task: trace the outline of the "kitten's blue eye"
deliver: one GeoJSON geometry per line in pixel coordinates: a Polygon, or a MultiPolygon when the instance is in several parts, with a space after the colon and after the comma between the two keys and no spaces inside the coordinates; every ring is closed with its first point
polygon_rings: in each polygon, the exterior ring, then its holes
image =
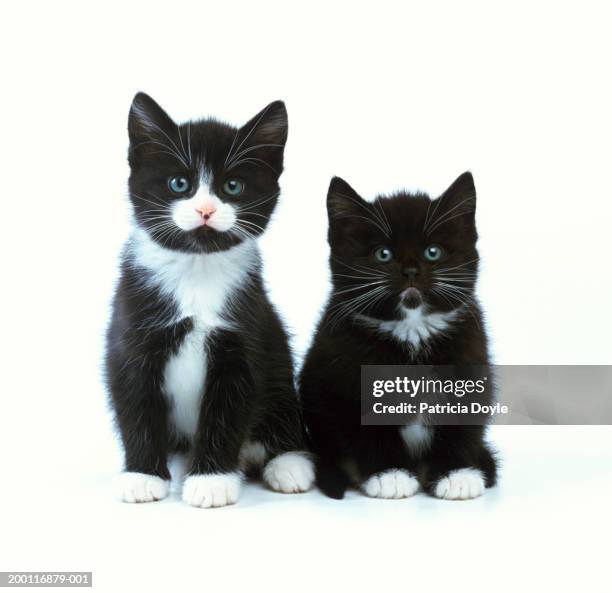
{"type": "Polygon", "coordinates": [[[432,262],[437,261],[442,257],[443,253],[442,248],[437,245],[431,245],[426,248],[424,252],[424,256],[427,260],[432,262]]]}
{"type": "Polygon", "coordinates": [[[244,188],[244,183],[238,179],[230,178],[225,181],[222,187],[224,193],[230,196],[234,196],[234,197],[239,195],[243,192],[244,188]]]}
{"type": "Polygon", "coordinates": [[[178,194],[182,194],[187,192],[190,188],[190,182],[186,177],[182,176],[173,176],[168,181],[168,185],[171,191],[178,194]]]}
{"type": "Polygon", "coordinates": [[[386,247],[379,247],[374,253],[375,258],[380,262],[387,263],[393,260],[394,256],[393,252],[390,248],[386,247]]]}

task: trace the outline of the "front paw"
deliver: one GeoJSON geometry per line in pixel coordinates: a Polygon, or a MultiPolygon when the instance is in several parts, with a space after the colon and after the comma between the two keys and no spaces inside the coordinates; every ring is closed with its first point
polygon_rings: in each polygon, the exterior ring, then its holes
{"type": "Polygon", "coordinates": [[[203,508],[220,507],[236,503],[238,499],[241,485],[241,475],[236,472],[222,474],[199,474],[188,476],[184,482],[182,495],[183,501],[193,506],[203,508]]]}
{"type": "Polygon", "coordinates": [[[370,497],[389,499],[396,499],[405,498],[414,495],[419,489],[419,481],[406,470],[393,469],[372,476],[362,483],[362,490],[370,497]]]}
{"type": "Polygon", "coordinates": [[[314,466],[307,454],[300,452],[289,452],[277,456],[268,463],[265,468],[263,474],[263,480],[269,487],[276,491],[286,493],[293,493],[304,492],[310,489],[314,482],[314,466]]]}
{"type": "Polygon", "coordinates": [[[485,490],[485,482],[481,471],[471,468],[464,468],[450,472],[447,476],[440,479],[434,487],[433,492],[436,497],[448,500],[463,500],[475,498],[481,496],[485,490]]]}
{"type": "Polygon", "coordinates": [[[116,477],[115,486],[116,497],[121,501],[130,503],[149,502],[163,499],[168,495],[170,482],[154,475],[136,472],[123,472],[116,477]]]}

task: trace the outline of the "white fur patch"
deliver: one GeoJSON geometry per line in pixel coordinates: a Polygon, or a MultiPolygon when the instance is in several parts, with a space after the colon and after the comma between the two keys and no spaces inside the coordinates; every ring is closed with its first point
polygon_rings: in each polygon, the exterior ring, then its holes
{"type": "Polygon", "coordinates": [[[263,479],[266,484],[275,491],[287,493],[305,492],[311,488],[314,482],[314,465],[308,454],[301,452],[289,452],[277,456],[268,463],[265,468],[263,474],[263,479]]]}
{"type": "Polygon", "coordinates": [[[430,447],[433,436],[433,430],[429,427],[425,426],[419,422],[399,428],[400,430],[400,434],[406,446],[410,452],[415,455],[419,455],[430,447]]]}
{"type": "Polygon", "coordinates": [[[246,241],[226,251],[208,254],[197,254],[183,253],[167,249],[154,242],[144,230],[136,228],[130,246],[135,262],[148,270],[147,284],[153,285],[177,305],[178,314],[170,323],[177,323],[186,318],[191,318],[194,327],[186,337],[176,353],[169,358],[164,369],[164,391],[171,405],[171,418],[177,431],[187,437],[192,438],[197,428],[201,400],[206,378],[206,351],[205,344],[208,336],[214,329],[232,326],[227,314],[231,312],[232,294],[248,280],[249,274],[259,263],[259,256],[256,246],[250,241],[246,241]]]}
{"type": "Polygon", "coordinates": [[[415,309],[401,308],[402,318],[398,320],[384,321],[361,315],[356,317],[381,332],[390,334],[400,342],[407,342],[415,348],[419,347],[433,336],[444,332],[459,313],[459,309],[443,313],[428,313],[425,305],[421,305],[415,309]]]}
{"type": "Polygon", "coordinates": [[[117,476],[114,486],[115,492],[118,499],[124,502],[132,503],[145,502],[150,502],[163,499],[168,495],[170,482],[157,476],[135,472],[123,472],[117,476]]]}
{"type": "Polygon", "coordinates": [[[389,499],[396,499],[405,498],[413,495],[419,490],[419,481],[406,470],[393,469],[372,476],[365,481],[362,485],[363,492],[371,497],[389,499]]]}
{"type": "Polygon", "coordinates": [[[194,317],[201,321],[204,326],[211,328],[223,325],[222,313],[232,292],[244,283],[250,271],[258,267],[260,259],[259,253],[253,241],[247,240],[225,251],[206,254],[194,253],[185,253],[165,248],[152,240],[146,231],[138,227],[133,233],[130,247],[135,263],[147,269],[149,273],[146,283],[155,286],[164,294],[175,301],[179,310],[177,318],[171,322],[176,323],[185,318],[194,317]]]}
{"type": "Polygon", "coordinates": [[[199,412],[206,378],[207,358],[204,344],[207,333],[201,326],[197,326],[186,337],[176,353],[169,358],[164,369],[164,376],[163,389],[171,404],[170,415],[170,420],[177,432],[190,438],[196,434],[199,418],[199,412]]]}
{"type": "Polygon", "coordinates": [[[481,471],[471,468],[464,468],[451,472],[437,482],[434,492],[436,497],[449,500],[462,500],[474,498],[481,496],[485,490],[485,481],[481,471]]]}
{"type": "Polygon", "coordinates": [[[188,476],[184,482],[182,495],[183,501],[193,506],[203,508],[219,507],[237,503],[240,491],[242,476],[236,472],[224,474],[205,474],[188,476]]]}
{"type": "Polygon", "coordinates": [[[249,468],[262,468],[267,458],[267,451],[265,447],[261,442],[255,441],[248,441],[243,444],[239,454],[239,466],[243,471],[249,468]]]}

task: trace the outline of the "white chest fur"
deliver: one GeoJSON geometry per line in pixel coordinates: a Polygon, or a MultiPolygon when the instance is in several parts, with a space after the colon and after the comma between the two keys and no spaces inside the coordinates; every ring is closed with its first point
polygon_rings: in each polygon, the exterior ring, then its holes
{"type": "Polygon", "coordinates": [[[400,428],[400,434],[404,442],[411,454],[415,455],[419,455],[430,447],[433,436],[432,428],[425,426],[419,422],[416,423],[400,428]]]}
{"type": "Polygon", "coordinates": [[[422,305],[414,309],[402,308],[402,318],[398,320],[386,321],[377,320],[369,317],[360,316],[360,320],[384,333],[390,334],[400,342],[407,342],[417,349],[433,336],[444,332],[459,313],[458,309],[445,313],[428,313],[425,307],[422,305]]]}
{"type": "Polygon", "coordinates": [[[178,432],[191,438],[196,432],[201,399],[204,393],[207,365],[206,341],[209,334],[217,328],[230,326],[232,321],[227,316],[233,293],[248,280],[249,272],[258,265],[259,257],[256,247],[251,241],[245,242],[227,251],[210,254],[187,254],[166,249],[153,242],[144,230],[137,229],[132,237],[131,248],[135,263],[148,270],[147,284],[153,285],[176,305],[177,314],[171,323],[177,323],[186,318],[191,318],[193,328],[185,338],[174,355],[169,358],[164,369],[164,390],[171,406],[171,421],[178,432]]]}
{"type": "Polygon", "coordinates": [[[207,362],[207,355],[205,344],[208,333],[205,328],[196,326],[185,338],[177,352],[168,359],[164,371],[164,390],[171,404],[171,424],[177,432],[190,438],[196,433],[200,406],[206,378],[207,362]]]}

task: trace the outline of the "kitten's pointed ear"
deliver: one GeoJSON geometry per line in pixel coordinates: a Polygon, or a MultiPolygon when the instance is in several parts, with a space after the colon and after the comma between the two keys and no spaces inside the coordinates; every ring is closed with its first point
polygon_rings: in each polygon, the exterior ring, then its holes
{"type": "Polygon", "coordinates": [[[151,97],[144,93],[140,92],[135,95],[130,109],[128,121],[128,131],[131,145],[134,146],[139,143],[152,136],[157,136],[171,133],[176,130],[176,125],[168,115],[151,97]]]}
{"type": "Polygon", "coordinates": [[[447,194],[461,198],[462,197],[467,198],[472,197],[475,202],[476,196],[476,191],[473,177],[471,171],[466,171],[457,178],[446,191],[445,195],[447,194]]]}
{"type": "MultiPolygon", "coordinates": [[[[335,176],[330,182],[327,198],[327,207],[330,224],[333,219],[338,218],[359,210],[363,208],[360,204],[367,204],[359,195],[346,181],[339,177],[335,176]]],[[[364,215],[362,210],[361,215],[364,215]]]]}
{"type": "Polygon", "coordinates": [[[231,167],[246,163],[264,163],[279,176],[282,171],[284,151],[288,132],[288,121],[286,108],[282,101],[274,101],[267,106],[243,126],[239,130],[229,155],[227,165],[231,167]]]}
{"type": "Polygon", "coordinates": [[[261,144],[274,144],[279,148],[283,148],[287,140],[288,128],[288,119],[286,107],[283,101],[277,100],[268,105],[256,115],[247,122],[240,130],[242,136],[250,146],[261,144]]]}
{"type": "Polygon", "coordinates": [[[327,205],[329,224],[328,240],[333,249],[341,249],[344,244],[359,241],[361,222],[368,215],[369,205],[347,182],[338,177],[334,177],[330,182],[327,199],[327,205]]]}
{"type": "Polygon", "coordinates": [[[428,225],[428,232],[432,232],[436,228],[441,228],[448,224],[475,226],[476,190],[472,174],[468,171],[459,176],[443,194],[438,199],[439,204],[438,208],[434,211],[434,215],[428,225]]]}

